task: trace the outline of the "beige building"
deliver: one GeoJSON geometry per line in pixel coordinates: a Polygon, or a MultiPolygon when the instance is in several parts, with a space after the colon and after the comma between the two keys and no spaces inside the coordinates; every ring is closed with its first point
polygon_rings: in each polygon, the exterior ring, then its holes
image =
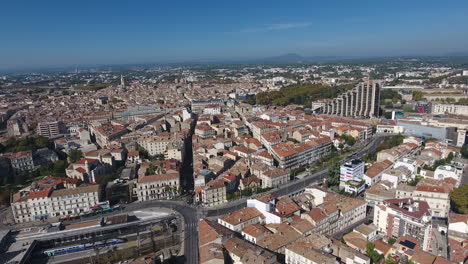
{"type": "Polygon", "coordinates": [[[180,181],[178,172],[154,175],[139,177],[137,181],[136,188],[137,195],[138,201],[144,201],[161,199],[166,198],[171,198],[175,195],[179,193],[180,181]]]}
{"type": "Polygon", "coordinates": [[[202,205],[209,207],[219,205],[227,202],[226,195],[226,187],[224,183],[221,179],[215,179],[210,181],[204,186],[199,187],[195,190],[197,202],[201,202],[202,205]]]}
{"type": "Polygon", "coordinates": [[[273,169],[262,172],[258,175],[262,182],[262,188],[270,188],[279,186],[288,183],[290,178],[289,174],[291,174],[289,172],[285,170],[280,168],[275,168],[277,169],[273,169]]]}
{"type": "Polygon", "coordinates": [[[407,191],[412,188],[403,188],[402,186],[398,186],[396,194],[396,199],[409,198],[413,198],[418,200],[427,202],[429,206],[429,210],[432,216],[439,217],[448,217],[450,210],[450,193],[453,188],[453,186],[442,181],[430,179],[423,179],[416,187],[413,192],[407,191]]]}
{"type": "Polygon", "coordinates": [[[89,211],[89,208],[98,204],[100,200],[99,191],[99,185],[88,185],[90,186],[79,187],[71,189],[67,189],[57,190],[52,193],[50,197],[51,216],[65,216],[69,215],[78,214],[82,212],[89,211]]]}

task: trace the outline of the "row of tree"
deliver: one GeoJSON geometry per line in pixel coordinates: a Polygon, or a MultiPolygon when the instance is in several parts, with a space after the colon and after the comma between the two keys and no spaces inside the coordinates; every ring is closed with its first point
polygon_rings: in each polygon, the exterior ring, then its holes
{"type": "Polygon", "coordinates": [[[299,104],[303,105],[310,106],[311,102],[318,99],[331,98],[335,98],[339,94],[355,86],[353,85],[330,86],[319,84],[295,84],[281,89],[276,91],[266,92],[261,92],[256,95],[255,98],[248,102],[263,105],[280,105],[282,106],[290,104],[299,104]]]}

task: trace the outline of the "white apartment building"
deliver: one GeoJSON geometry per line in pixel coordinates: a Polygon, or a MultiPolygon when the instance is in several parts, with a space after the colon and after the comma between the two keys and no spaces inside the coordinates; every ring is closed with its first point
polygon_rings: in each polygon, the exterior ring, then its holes
{"type": "Polygon", "coordinates": [[[71,189],[63,189],[55,190],[51,187],[45,189],[37,190],[26,189],[14,194],[12,200],[11,206],[14,218],[16,223],[21,223],[46,219],[51,217],[55,217],[79,214],[79,213],[89,211],[91,207],[97,205],[100,200],[100,196],[99,185],[90,185],[71,189]]]}
{"type": "Polygon", "coordinates": [[[172,197],[179,192],[180,181],[179,178],[179,173],[168,173],[162,174],[154,175],[139,177],[136,184],[136,189],[138,201],[142,201],[155,200],[164,198],[168,198],[172,197]]]}

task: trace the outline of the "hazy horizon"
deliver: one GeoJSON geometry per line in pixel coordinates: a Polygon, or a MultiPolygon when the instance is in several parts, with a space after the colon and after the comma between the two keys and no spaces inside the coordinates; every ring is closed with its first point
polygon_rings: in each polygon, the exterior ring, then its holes
{"type": "Polygon", "coordinates": [[[212,1],[178,3],[145,1],[135,3],[124,1],[88,1],[70,2],[56,1],[38,2],[34,1],[22,2],[15,1],[4,3],[3,8],[7,11],[0,18],[0,27],[2,31],[2,42],[0,52],[0,71],[10,71],[32,68],[86,65],[177,63],[196,61],[218,61],[259,59],[294,53],[303,56],[368,57],[421,56],[441,56],[452,53],[468,53],[468,35],[464,33],[468,24],[468,1],[451,1],[450,5],[437,1],[396,1],[388,2],[362,1],[358,2],[332,1],[315,3],[307,1],[273,3],[269,1],[240,1],[224,3],[212,1]]]}

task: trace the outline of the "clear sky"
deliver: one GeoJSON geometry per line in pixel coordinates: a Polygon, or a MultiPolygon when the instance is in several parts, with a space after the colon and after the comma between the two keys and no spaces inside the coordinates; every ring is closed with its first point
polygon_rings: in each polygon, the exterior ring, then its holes
{"type": "Polygon", "coordinates": [[[453,52],[468,52],[468,0],[462,0],[386,0],[328,0],[282,1],[242,0],[150,0],[119,1],[95,0],[58,1],[52,0],[12,0],[2,2],[0,9],[0,69],[57,65],[134,63],[180,61],[208,59],[258,58],[291,53],[297,53],[304,56],[383,56],[406,55],[438,55],[453,52]]]}

